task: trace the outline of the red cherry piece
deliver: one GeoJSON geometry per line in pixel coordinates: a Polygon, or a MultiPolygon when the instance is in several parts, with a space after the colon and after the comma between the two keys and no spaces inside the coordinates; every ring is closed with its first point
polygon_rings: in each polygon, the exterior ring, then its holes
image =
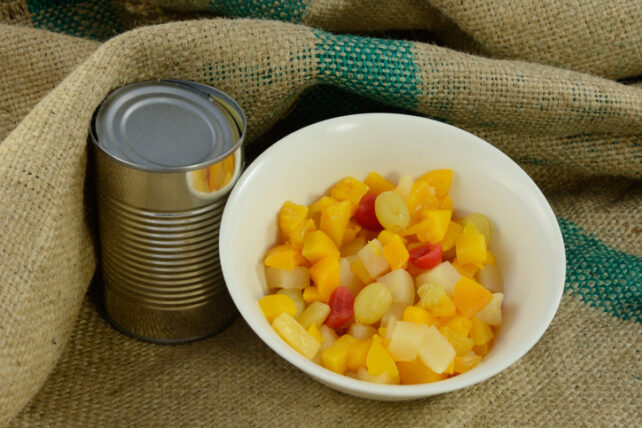
{"type": "Polygon", "coordinates": [[[330,309],[331,311],[325,322],[326,325],[331,328],[338,328],[351,319],[354,313],[353,307],[354,303],[354,296],[350,289],[343,287],[337,287],[330,296],[329,303],[330,309]]]}
{"type": "Polygon", "coordinates": [[[354,215],[355,221],[364,228],[373,231],[381,231],[383,228],[376,216],[375,211],[375,202],[377,195],[370,193],[363,196],[360,200],[354,215]]]}
{"type": "Polygon", "coordinates": [[[436,266],[442,262],[442,251],[441,244],[429,244],[415,248],[409,252],[409,261],[421,269],[430,269],[436,266]]]}

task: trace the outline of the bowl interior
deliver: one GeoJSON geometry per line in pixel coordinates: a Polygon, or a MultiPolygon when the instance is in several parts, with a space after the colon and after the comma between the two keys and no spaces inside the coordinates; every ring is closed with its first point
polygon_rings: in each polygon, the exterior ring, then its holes
{"type": "Polygon", "coordinates": [[[230,294],[249,325],[272,349],[310,375],[331,387],[359,396],[386,400],[418,398],[457,389],[483,380],[501,371],[525,354],[543,334],[557,310],[564,284],[565,260],[563,243],[557,222],[546,200],[537,187],[521,168],[501,152],[479,138],[451,126],[429,119],[393,114],[364,114],[343,117],[315,124],[291,134],[270,147],[245,171],[228,200],[221,227],[220,246],[223,271],[230,294]],[[309,205],[325,193],[337,180],[349,175],[362,180],[373,169],[394,182],[403,174],[415,176],[436,168],[451,168],[455,171],[451,194],[457,218],[472,212],[482,212],[490,218],[494,228],[490,247],[496,255],[504,277],[503,324],[499,330],[492,350],[476,368],[464,374],[433,384],[406,386],[374,385],[335,374],[303,358],[282,341],[263,317],[256,301],[267,292],[262,262],[265,251],[275,244],[277,234],[276,215],[285,200],[309,205]]]}

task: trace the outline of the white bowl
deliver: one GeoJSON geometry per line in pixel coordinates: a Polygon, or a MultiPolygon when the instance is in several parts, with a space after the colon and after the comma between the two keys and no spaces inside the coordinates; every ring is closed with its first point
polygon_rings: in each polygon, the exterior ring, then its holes
{"type": "Polygon", "coordinates": [[[524,171],[507,156],[480,138],[447,124],[424,118],[394,114],[361,114],[332,119],[311,125],[287,136],[270,147],[247,168],[231,193],[222,219],[219,245],[223,273],[229,292],[244,319],[259,337],[279,355],[323,384],[352,395],[378,400],[409,400],[452,391],[478,383],[502,371],[522,357],[541,337],[556,313],[563,291],[566,264],[563,240],[553,212],[540,190],[524,171]],[[311,204],[341,178],[350,175],[362,180],[372,169],[394,181],[403,173],[416,176],[437,168],[452,168],[455,173],[450,194],[458,217],[471,212],[481,212],[489,217],[494,227],[492,248],[503,272],[504,284],[503,322],[490,353],[471,371],[439,382],[419,385],[384,385],[368,383],[334,373],[306,359],[287,345],[268,324],[256,301],[267,293],[262,262],[265,251],[276,243],[277,231],[276,218],[281,205],[287,200],[302,204],[311,204]]]}

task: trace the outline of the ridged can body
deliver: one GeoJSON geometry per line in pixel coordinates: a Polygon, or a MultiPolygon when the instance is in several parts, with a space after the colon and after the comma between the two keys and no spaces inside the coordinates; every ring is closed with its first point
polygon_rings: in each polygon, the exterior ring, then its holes
{"type": "MultiPolygon", "coordinates": [[[[201,125],[205,131],[198,136],[201,146],[196,157],[180,153],[185,159],[175,162],[173,147],[167,148],[168,166],[158,161],[166,155],[156,152],[148,156],[144,145],[159,151],[158,138],[166,138],[159,132],[153,140],[138,142],[137,127],[161,127],[174,120],[173,115],[165,116],[157,109],[177,108],[183,100],[175,101],[172,85],[183,85],[198,96],[204,96],[198,90],[181,82],[169,82],[170,107],[153,105],[166,101],[150,100],[152,88],[143,87],[143,102],[137,99],[114,109],[125,109],[125,120],[116,115],[117,127],[122,121],[143,120],[148,113],[136,115],[140,109],[153,109],[154,116],[147,121],[164,121],[158,124],[129,123],[122,126],[127,145],[115,146],[111,143],[101,144],[101,138],[115,138],[94,124],[93,131],[96,172],[100,253],[105,308],[110,321],[121,331],[143,340],[165,343],[186,342],[204,337],[221,329],[234,317],[236,310],[227,292],[221,272],[218,249],[219,226],[227,197],[240,174],[243,164],[242,144],[229,142],[221,149],[219,142],[210,146],[217,154],[209,156],[213,163],[208,164],[208,155],[201,149],[210,147],[204,142],[212,119],[207,113],[201,116],[202,105],[193,108],[202,123],[182,132],[173,128],[183,126],[178,120],[163,131],[169,139],[178,139],[184,150],[190,150],[190,140],[201,125]],[[135,147],[136,154],[128,157],[124,151],[138,143],[144,148],[135,147]],[[154,159],[154,164],[134,160],[139,153],[142,159],[154,159]]],[[[229,135],[212,134],[212,138],[220,138],[243,141],[246,122],[239,107],[226,98],[215,108],[236,109],[223,113],[224,125],[230,127],[229,135]]],[[[99,109],[94,121],[115,122],[99,109]]],[[[133,97],[124,91],[107,100],[116,105],[119,98],[133,97]]],[[[179,86],[178,97],[190,96],[179,86]]]]}

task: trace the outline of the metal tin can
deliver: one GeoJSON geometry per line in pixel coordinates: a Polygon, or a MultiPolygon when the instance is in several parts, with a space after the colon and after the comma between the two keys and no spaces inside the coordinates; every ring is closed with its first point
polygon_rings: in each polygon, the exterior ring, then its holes
{"type": "Polygon", "coordinates": [[[226,94],[208,86],[189,81],[165,80],[133,83],[111,92],[96,111],[91,132],[95,155],[100,253],[105,306],[108,318],[117,329],[142,340],[165,343],[178,343],[199,339],[220,330],[235,316],[236,310],[227,292],[222,275],[218,252],[219,227],[226,199],[242,170],[246,119],[240,106],[226,94]]]}

